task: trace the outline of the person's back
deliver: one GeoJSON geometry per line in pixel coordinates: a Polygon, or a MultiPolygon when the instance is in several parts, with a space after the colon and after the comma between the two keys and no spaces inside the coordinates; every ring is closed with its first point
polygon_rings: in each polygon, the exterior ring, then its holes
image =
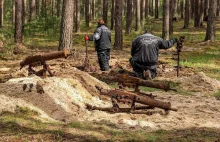
{"type": "Polygon", "coordinates": [[[167,49],[173,46],[177,41],[177,39],[165,40],[164,40],[159,37],[155,36],[148,32],[136,38],[132,43],[131,55],[132,57],[130,60],[130,62],[137,77],[139,77],[144,79],[148,78],[147,79],[155,78],[157,74],[157,69],[156,71],[157,66],[159,49],[167,49]]]}

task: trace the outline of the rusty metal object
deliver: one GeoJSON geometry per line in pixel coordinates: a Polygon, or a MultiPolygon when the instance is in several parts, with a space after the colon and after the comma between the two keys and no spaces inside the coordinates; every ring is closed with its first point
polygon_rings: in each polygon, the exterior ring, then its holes
{"type": "Polygon", "coordinates": [[[174,90],[175,92],[175,89],[171,89],[169,85],[170,84],[168,84],[161,82],[156,82],[149,80],[145,80],[138,78],[130,76],[126,74],[120,74],[116,76],[116,80],[122,87],[126,87],[135,88],[135,90],[138,90],[139,85],[140,86],[144,86],[154,88],[161,89],[166,91],[170,90],[174,90]]]}
{"type": "MultiPolygon", "coordinates": [[[[172,107],[170,102],[164,102],[157,100],[154,99],[150,97],[146,96],[142,96],[138,95],[134,92],[130,92],[119,89],[112,90],[100,89],[100,95],[105,95],[110,97],[118,102],[124,102],[125,99],[129,101],[133,105],[135,105],[135,103],[138,103],[150,106],[154,108],[155,107],[163,109],[167,111],[169,110],[176,111],[177,111],[177,109],[172,107]]],[[[135,106],[130,106],[133,107],[134,107],[135,110],[135,106]]],[[[116,101],[114,101],[113,106],[115,102],[116,101]]]]}
{"type": "Polygon", "coordinates": [[[37,74],[35,75],[46,77],[46,72],[47,70],[51,77],[52,75],[53,77],[54,73],[52,73],[49,67],[50,66],[46,64],[46,61],[55,59],[60,58],[68,58],[66,57],[70,54],[69,50],[65,49],[63,51],[59,51],[51,53],[41,55],[37,55],[29,56],[27,58],[20,62],[20,69],[21,69],[26,66],[29,66],[28,71],[30,76],[30,74],[35,74],[37,74]],[[42,64],[43,68],[44,69],[37,71],[33,70],[33,68],[31,67],[41,66],[42,64]]]}

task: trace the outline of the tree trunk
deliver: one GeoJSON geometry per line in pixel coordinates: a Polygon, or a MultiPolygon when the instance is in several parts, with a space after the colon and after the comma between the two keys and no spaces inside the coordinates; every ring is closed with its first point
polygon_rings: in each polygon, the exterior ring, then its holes
{"type": "Polygon", "coordinates": [[[74,6],[72,0],[63,0],[62,17],[61,22],[60,33],[60,37],[59,46],[58,50],[63,50],[65,48],[69,50],[72,50],[72,40],[73,24],[73,12],[74,6]]]}
{"type": "Polygon", "coordinates": [[[182,20],[184,17],[184,2],[185,1],[181,0],[180,5],[181,18],[182,20]]]}
{"type": "Polygon", "coordinates": [[[216,16],[220,16],[220,0],[217,0],[217,11],[216,16]]]}
{"type": "Polygon", "coordinates": [[[209,1],[210,0],[205,0],[204,5],[204,17],[207,17],[208,15],[209,1]]]}
{"type": "Polygon", "coordinates": [[[36,15],[36,7],[35,3],[36,5],[35,0],[30,0],[29,3],[29,22],[33,20],[34,20],[34,19],[36,15]]]}
{"type": "Polygon", "coordinates": [[[111,28],[109,29],[113,30],[114,29],[114,25],[115,21],[114,23],[115,10],[115,0],[112,0],[112,4],[111,13],[111,28]]]}
{"type": "Polygon", "coordinates": [[[151,0],[150,9],[150,14],[153,18],[154,14],[154,0],[151,0]]]}
{"type": "Polygon", "coordinates": [[[149,0],[146,0],[145,3],[145,18],[148,18],[149,14],[149,0]]]}
{"type": "Polygon", "coordinates": [[[209,3],[210,1],[209,6],[208,16],[207,27],[205,41],[209,40],[214,41],[215,41],[216,23],[215,25],[215,21],[216,13],[217,5],[217,1],[215,0],[210,0],[209,3]]]}
{"type": "Polygon", "coordinates": [[[96,16],[95,11],[95,2],[96,4],[95,0],[92,0],[91,9],[91,19],[93,19],[94,20],[96,16]]]}
{"type": "Polygon", "coordinates": [[[122,51],[123,47],[123,42],[122,27],[122,0],[117,0],[115,4],[115,39],[114,48],[117,49],[121,49],[122,51]]]}
{"type": "Polygon", "coordinates": [[[158,19],[159,17],[159,9],[158,0],[155,0],[155,19],[158,19]]]}
{"type": "Polygon", "coordinates": [[[57,0],[57,6],[56,4],[57,8],[57,15],[56,13],[57,17],[60,17],[60,13],[61,5],[61,0],[57,0]]]}
{"type": "Polygon", "coordinates": [[[199,16],[200,20],[199,18],[199,24],[201,28],[203,25],[204,11],[204,0],[200,0],[200,12],[199,16]]]}
{"type": "Polygon", "coordinates": [[[108,24],[108,19],[107,21],[108,17],[108,0],[103,0],[103,20],[104,20],[106,27],[108,24]]]}
{"type": "Polygon", "coordinates": [[[85,16],[86,26],[89,27],[90,15],[89,10],[90,2],[89,1],[91,0],[85,0],[85,16]]]}
{"type": "Polygon", "coordinates": [[[200,12],[200,8],[199,10],[200,6],[199,8],[200,4],[200,1],[199,0],[195,0],[195,10],[194,23],[194,27],[200,27],[200,22],[199,24],[200,16],[199,18],[200,12]]]}
{"type": "Polygon", "coordinates": [[[12,13],[12,25],[16,24],[15,23],[15,0],[13,0],[13,4],[12,13]]]}
{"type": "Polygon", "coordinates": [[[174,7],[174,3],[172,1],[174,0],[170,0],[169,5],[170,3],[169,8],[169,34],[172,35],[173,33],[173,19],[174,7]]]}
{"type": "Polygon", "coordinates": [[[140,26],[140,0],[136,0],[136,22],[135,31],[139,31],[138,30],[140,26]]]}
{"type": "Polygon", "coordinates": [[[15,43],[20,43],[18,44],[22,43],[22,6],[23,8],[22,4],[22,0],[15,0],[15,14],[16,12],[15,19],[15,31],[14,33],[15,43]]]}
{"type": "Polygon", "coordinates": [[[127,0],[127,6],[126,21],[126,34],[129,34],[131,31],[132,17],[132,0],[127,0]]]}
{"type": "Polygon", "coordinates": [[[141,10],[140,15],[140,20],[143,21],[145,16],[145,0],[141,0],[141,3],[140,12],[141,10]]]}
{"type": "Polygon", "coordinates": [[[195,0],[191,0],[191,19],[194,19],[195,11],[195,0]]]}
{"type": "Polygon", "coordinates": [[[75,11],[76,14],[75,21],[75,32],[80,32],[80,0],[75,0],[76,7],[75,5],[76,9],[76,13],[75,11]]]}
{"type": "Polygon", "coordinates": [[[26,22],[27,24],[26,17],[26,0],[22,0],[22,20],[23,26],[26,22]]]}
{"type": "Polygon", "coordinates": [[[162,38],[168,40],[169,38],[169,0],[163,0],[163,25],[162,38]]]}
{"type": "Polygon", "coordinates": [[[39,11],[40,7],[40,3],[39,0],[35,0],[36,4],[36,16],[39,16],[40,14],[40,9],[39,11]]]}
{"type": "Polygon", "coordinates": [[[0,29],[3,25],[3,16],[4,14],[3,15],[4,11],[3,8],[4,10],[4,0],[0,0],[0,29]]]}
{"type": "Polygon", "coordinates": [[[186,0],[185,3],[185,14],[184,25],[184,29],[188,28],[189,26],[190,15],[190,11],[189,6],[190,8],[189,1],[191,0],[186,0]]]}

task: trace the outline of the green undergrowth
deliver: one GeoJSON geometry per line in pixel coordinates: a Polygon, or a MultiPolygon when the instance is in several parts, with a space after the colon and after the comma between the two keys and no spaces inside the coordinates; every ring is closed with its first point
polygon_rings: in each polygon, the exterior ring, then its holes
{"type": "Polygon", "coordinates": [[[201,141],[206,142],[215,141],[219,140],[220,136],[220,132],[218,129],[202,128],[193,128],[177,130],[172,130],[168,131],[164,130],[149,131],[149,128],[145,128],[133,127],[132,129],[128,128],[121,128],[116,124],[106,121],[81,122],[75,121],[69,123],[47,122],[43,122],[34,118],[32,114],[20,115],[22,114],[17,112],[16,114],[5,112],[0,115],[0,141],[2,137],[11,141],[30,141],[34,140],[41,141],[107,141],[111,142],[116,141],[132,141],[136,142],[140,141],[153,142],[170,142],[174,141],[183,142],[188,142],[201,141]]]}

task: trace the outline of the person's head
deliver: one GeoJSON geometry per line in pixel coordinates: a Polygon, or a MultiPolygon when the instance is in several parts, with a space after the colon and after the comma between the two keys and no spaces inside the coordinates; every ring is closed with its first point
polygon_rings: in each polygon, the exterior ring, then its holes
{"type": "Polygon", "coordinates": [[[145,32],[145,34],[152,34],[152,31],[148,29],[146,29],[145,32]]]}
{"type": "Polygon", "coordinates": [[[99,19],[98,24],[98,26],[104,25],[105,24],[103,20],[101,19],[99,19]]]}

